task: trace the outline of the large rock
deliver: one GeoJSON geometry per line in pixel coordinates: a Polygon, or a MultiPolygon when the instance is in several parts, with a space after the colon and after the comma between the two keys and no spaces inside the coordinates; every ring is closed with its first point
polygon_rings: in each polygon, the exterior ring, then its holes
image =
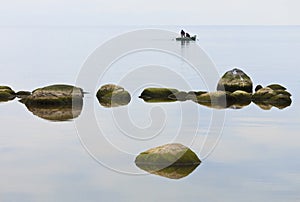
{"type": "Polygon", "coordinates": [[[164,168],[171,165],[175,166],[175,165],[179,166],[200,164],[201,162],[200,160],[194,152],[187,147],[181,144],[175,143],[171,144],[168,144],[153,148],[141,153],[136,157],[135,162],[138,165],[145,164],[156,165],[160,165],[164,168]]]}
{"type": "Polygon", "coordinates": [[[252,99],[253,102],[263,109],[267,110],[272,108],[272,106],[282,109],[287,107],[291,105],[292,101],[290,97],[291,97],[291,94],[285,90],[287,88],[280,86],[282,85],[274,84],[267,87],[262,88],[253,94],[252,99]]]}
{"type": "Polygon", "coordinates": [[[213,108],[220,109],[226,108],[232,105],[236,102],[236,100],[233,96],[232,97],[230,92],[222,91],[218,91],[214,92],[209,92],[201,94],[197,96],[195,102],[202,105],[213,108]]]}
{"type": "Polygon", "coordinates": [[[147,88],[143,90],[143,91],[139,97],[146,101],[149,100],[157,99],[164,100],[170,100],[170,101],[174,100],[174,96],[176,99],[176,95],[173,94],[178,93],[180,92],[176,89],[168,88],[147,88]]]}
{"type": "Polygon", "coordinates": [[[0,102],[5,102],[11,100],[13,100],[16,96],[16,94],[10,87],[6,86],[0,86],[0,102]]]}
{"type": "Polygon", "coordinates": [[[42,87],[44,88],[39,88],[33,91],[32,94],[23,99],[22,98],[22,103],[26,104],[27,105],[54,105],[58,106],[59,105],[71,105],[74,103],[78,102],[82,102],[82,99],[84,95],[82,89],[74,86],[68,85],[50,85],[52,86],[42,87]]]}
{"type": "Polygon", "coordinates": [[[175,144],[168,144],[150,149],[138,155],[135,160],[135,164],[141,169],[153,174],[173,179],[178,179],[186,176],[190,174],[201,162],[195,153],[185,146],[184,145],[173,143],[175,144]]]}
{"type": "Polygon", "coordinates": [[[131,98],[131,97],[128,91],[127,91],[122,87],[117,85],[111,84],[105,84],[107,85],[103,85],[97,92],[96,96],[100,104],[105,107],[115,107],[127,105],[130,102],[131,98]]]}
{"type": "Polygon", "coordinates": [[[218,83],[217,88],[218,91],[226,91],[233,92],[239,90],[246,91],[244,92],[252,93],[253,85],[253,84],[249,76],[242,71],[243,70],[237,69],[235,67],[235,69],[228,71],[222,76],[218,83]]]}

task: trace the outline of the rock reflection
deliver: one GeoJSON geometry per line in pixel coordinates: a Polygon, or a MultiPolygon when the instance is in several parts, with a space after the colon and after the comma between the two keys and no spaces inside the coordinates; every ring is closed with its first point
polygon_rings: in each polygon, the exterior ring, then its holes
{"type": "Polygon", "coordinates": [[[172,144],[168,144],[153,148],[141,153],[136,157],[135,164],[141,169],[152,174],[158,175],[172,179],[179,179],[187,176],[197,168],[201,162],[195,153],[190,149],[180,144],[174,143],[172,144]]]}
{"type": "Polygon", "coordinates": [[[161,169],[160,168],[159,166],[155,165],[149,165],[137,164],[138,167],[143,170],[151,174],[152,174],[168,178],[173,179],[179,179],[187,176],[195,170],[199,165],[200,164],[192,165],[187,165],[179,166],[173,165],[175,166],[169,166],[165,168],[161,169]]]}
{"type": "Polygon", "coordinates": [[[71,105],[52,105],[54,106],[48,105],[35,105],[25,104],[25,105],[29,111],[33,113],[34,115],[46,120],[53,121],[68,121],[78,117],[81,113],[83,104],[82,99],[81,101],[77,100],[75,104],[71,105]]]}

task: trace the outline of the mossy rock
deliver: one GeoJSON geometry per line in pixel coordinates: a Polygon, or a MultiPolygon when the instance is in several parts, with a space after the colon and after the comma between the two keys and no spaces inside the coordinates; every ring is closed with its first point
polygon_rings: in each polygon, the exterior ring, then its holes
{"type": "Polygon", "coordinates": [[[253,85],[253,84],[249,76],[241,70],[236,68],[226,72],[221,78],[218,83],[217,88],[218,91],[224,91],[233,92],[239,90],[246,91],[244,92],[252,93],[253,85]]]}
{"type": "Polygon", "coordinates": [[[170,96],[174,94],[180,92],[176,89],[168,88],[147,88],[143,90],[143,91],[139,97],[145,100],[154,99],[154,98],[165,99],[170,99],[169,95],[170,96]]]}
{"type": "Polygon", "coordinates": [[[268,87],[272,89],[273,90],[286,90],[286,88],[279,84],[271,84],[266,87],[268,87]]]}
{"type": "Polygon", "coordinates": [[[236,101],[235,102],[233,105],[238,106],[246,106],[250,104],[251,102],[252,94],[250,93],[245,92],[245,91],[238,90],[231,93],[231,96],[235,98],[236,101]]]}
{"type": "Polygon", "coordinates": [[[236,102],[236,100],[233,96],[232,97],[230,92],[222,91],[218,91],[214,92],[210,92],[202,94],[196,97],[198,99],[194,102],[196,102],[199,104],[209,107],[219,109],[227,108],[236,102]]]}
{"type": "Polygon", "coordinates": [[[285,90],[284,89],[286,88],[274,85],[273,87],[274,89],[267,87],[259,89],[252,97],[252,101],[256,104],[261,108],[267,110],[271,109],[272,107],[273,106],[278,108],[281,109],[285,108],[291,105],[292,101],[290,97],[291,97],[291,94],[285,90]]]}
{"type": "Polygon", "coordinates": [[[259,89],[263,88],[262,85],[258,85],[255,87],[255,91],[256,93],[259,89]]]}
{"type": "Polygon", "coordinates": [[[72,105],[73,102],[81,102],[83,97],[84,96],[83,91],[81,88],[69,85],[64,85],[61,84],[57,85],[53,85],[41,88],[39,88],[33,91],[31,95],[28,96],[24,99],[22,99],[22,103],[29,105],[72,105]]]}
{"type": "Polygon", "coordinates": [[[13,100],[16,96],[15,92],[9,87],[7,86],[0,86],[0,102],[4,102],[8,101],[13,100]]]}
{"type": "Polygon", "coordinates": [[[116,107],[121,106],[128,105],[131,99],[131,97],[128,91],[126,91],[123,87],[112,84],[105,84],[107,85],[103,85],[97,92],[96,96],[100,104],[105,107],[116,107]]]}
{"type": "Polygon", "coordinates": [[[187,176],[195,170],[199,165],[199,164],[192,165],[176,166],[170,166],[161,169],[160,167],[156,165],[146,164],[137,164],[138,167],[143,170],[151,174],[152,174],[164,177],[171,179],[179,179],[187,176]]]}
{"type": "Polygon", "coordinates": [[[171,144],[168,144],[153,148],[141,153],[136,157],[135,162],[138,165],[152,165],[163,166],[160,168],[165,168],[172,165],[172,166],[195,165],[199,164],[202,162],[200,160],[194,152],[187,147],[181,144],[175,143],[171,144]]]}

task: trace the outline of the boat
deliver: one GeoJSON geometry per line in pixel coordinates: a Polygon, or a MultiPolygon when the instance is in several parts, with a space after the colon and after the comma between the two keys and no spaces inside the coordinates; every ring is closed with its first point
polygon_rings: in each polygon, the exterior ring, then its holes
{"type": "Polygon", "coordinates": [[[191,37],[178,37],[177,36],[176,41],[195,41],[196,39],[196,35],[195,35],[191,37]]]}

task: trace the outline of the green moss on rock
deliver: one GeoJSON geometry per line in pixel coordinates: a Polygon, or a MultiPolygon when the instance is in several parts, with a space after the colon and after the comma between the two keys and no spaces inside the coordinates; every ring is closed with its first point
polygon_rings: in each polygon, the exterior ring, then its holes
{"type": "Polygon", "coordinates": [[[105,84],[107,85],[103,85],[97,92],[96,96],[100,104],[105,107],[115,107],[127,105],[130,102],[131,98],[131,97],[128,91],[126,91],[123,87],[112,84],[105,84]]]}
{"type": "Polygon", "coordinates": [[[233,92],[239,90],[246,91],[244,92],[252,93],[253,85],[253,84],[249,76],[241,70],[236,68],[235,69],[228,71],[222,76],[218,83],[217,88],[218,91],[224,91],[233,92]]]}
{"type": "Polygon", "coordinates": [[[41,88],[39,88],[33,91],[32,94],[23,99],[22,102],[27,105],[71,105],[74,103],[78,102],[82,102],[82,99],[84,95],[82,89],[74,86],[68,85],[64,85],[60,84],[58,85],[53,85],[41,88]]]}
{"type": "Polygon", "coordinates": [[[145,100],[154,99],[154,98],[165,99],[170,99],[169,95],[170,96],[174,94],[180,92],[176,89],[168,88],[147,88],[143,90],[143,91],[139,97],[145,100]]]}

